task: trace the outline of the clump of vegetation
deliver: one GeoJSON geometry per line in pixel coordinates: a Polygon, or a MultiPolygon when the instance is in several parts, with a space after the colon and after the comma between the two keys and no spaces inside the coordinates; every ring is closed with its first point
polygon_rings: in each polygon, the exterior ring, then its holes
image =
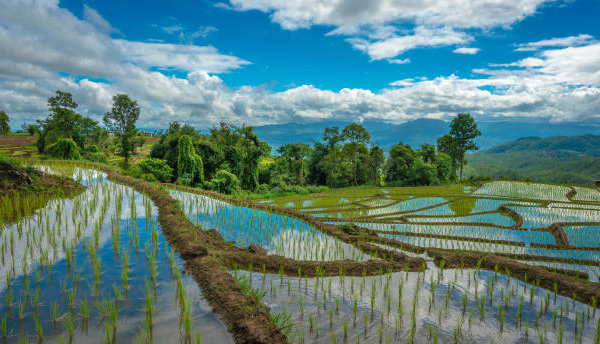
{"type": "Polygon", "coordinates": [[[54,144],[50,145],[47,149],[51,156],[62,159],[67,160],[77,160],[81,158],[80,150],[76,143],[72,139],[62,138],[57,140],[54,144]]]}
{"type": "Polygon", "coordinates": [[[216,175],[208,184],[208,189],[218,192],[228,194],[237,194],[240,190],[240,182],[238,178],[233,174],[225,170],[219,170],[216,175]]]}
{"type": "Polygon", "coordinates": [[[170,182],[172,175],[173,171],[171,167],[167,165],[166,161],[159,159],[151,158],[147,158],[132,166],[130,174],[136,177],[149,181],[170,182]]]}
{"type": "Polygon", "coordinates": [[[9,118],[6,112],[0,110],[0,135],[7,135],[10,131],[9,118]]]}
{"type": "Polygon", "coordinates": [[[354,235],[359,233],[360,231],[359,227],[353,224],[342,224],[338,226],[338,229],[345,233],[352,234],[354,235]]]}
{"type": "Polygon", "coordinates": [[[204,181],[203,164],[201,157],[196,154],[192,144],[191,137],[184,135],[179,138],[178,148],[179,152],[178,161],[178,170],[177,172],[178,176],[177,183],[187,186],[194,186],[203,184],[204,181]]]}

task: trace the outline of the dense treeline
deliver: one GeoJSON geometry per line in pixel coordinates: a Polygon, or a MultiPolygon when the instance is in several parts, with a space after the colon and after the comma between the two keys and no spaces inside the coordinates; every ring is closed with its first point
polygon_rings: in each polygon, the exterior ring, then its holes
{"type": "Polygon", "coordinates": [[[457,179],[456,170],[465,164],[464,155],[466,151],[477,149],[472,139],[479,135],[476,124],[469,114],[459,114],[452,123],[450,133],[439,139],[436,146],[424,143],[418,150],[402,143],[394,145],[386,158],[383,149],[373,142],[368,131],[359,123],[352,123],[341,129],[337,127],[326,128],[323,133],[322,141],[309,144],[300,142],[287,144],[278,148],[275,154],[271,154],[271,147],[256,136],[252,127],[221,123],[206,134],[201,134],[191,126],[173,122],[165,132],[159,135],[159,141],[152,148],[149,159],[138,164],[136,173],[143,178],[174,182],[185,185],[204,187],[216,191],[232,193],[241,189],[262,193],[303,192],[320,190],[319,186],[336,187],[367,185],[428,185],[452,182],[457,179]],[[151,163],[160,173],[154,173],[146,166],[151,163]]]}
{"type": "Polygon", "coordinates": [[[449,183],[461,178],[467,151],[479,149],[472,140],[481,134],[470,114],[459,114],[451,123],[449,133],[439,138],[436,145],[425,144],[416,149],[399,141],[386,154],[361,124],[351,123],[343,128],[335,127],[325,128],[321,141],[289,143],[280,147],[273,153],[271,147],[257,136],[251,126],[239,126],[222,122],[204,134],[187,124],[172,122],[166,131],[158,133],[158,141],[152,147],[148,157],[130,166],[129,157],[146,140],[139,135],[135,125],[140,115],[140,109],[136,102],[123,94],[114,96],[112,109],[103,116],[104,128],[97,122],[76,112],[78,104],[74,102],[70,93],[57,91],[55,96],[48,99],[49,116],[26,128],[31,134],[40,136],[36,142],[39,152],[65,159],[84,159],[106,163],[108,154],[117,154],[123,157],[122,167],[128,174],[151,181],[169,182],[189,186],[195,186],[226,193],[237,193],[243,190],[265,194],[289,192],[298,193],[315,192],[324,188],[366,185],[425,185],[449,183]]]}

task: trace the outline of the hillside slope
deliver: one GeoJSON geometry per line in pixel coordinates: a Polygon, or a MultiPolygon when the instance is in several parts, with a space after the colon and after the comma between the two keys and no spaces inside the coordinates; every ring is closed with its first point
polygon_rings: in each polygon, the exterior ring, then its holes
{"type": "Polygon", "coordinates": [[[479,175],[485,175],[497,178],[502,177],[514,179],[527,179],[552,182],[586,184],[590,184],[595,180],[600,179],[600,135],[580,135],[578,136],[561,136],[545,138],[533,137],[528,137],[505,143],[480,152],[467,155],[468,163],[466,171],[466,176],[479,175]]]}

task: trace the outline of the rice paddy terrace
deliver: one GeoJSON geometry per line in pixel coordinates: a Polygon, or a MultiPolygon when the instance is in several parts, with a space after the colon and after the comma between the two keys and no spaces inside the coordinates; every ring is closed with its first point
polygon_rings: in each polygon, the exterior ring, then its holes
{"type": "Polygon", "coordinates": [[[0,235],[0,282],[2,338],[6,342],[181,342],[408,343],[600,343],[600,317],[596,311],[600,290],[600,192],[596,189],[574,186],[495,181],[478,187],[452,186],[408,188],[348,188],[316,194],[247,201],[192,188],[141,182],[97,165],[78,166],[47,162],[43,168],[55,173],[72,176],[87,186],[84,192],[72,198],[55,199],[15,223],[3,223],[0,235]]]}

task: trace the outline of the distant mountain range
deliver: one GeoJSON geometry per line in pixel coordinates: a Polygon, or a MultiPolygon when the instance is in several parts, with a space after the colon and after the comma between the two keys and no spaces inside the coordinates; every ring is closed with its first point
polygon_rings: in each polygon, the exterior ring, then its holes
{"type": "MultiPolygon", "coordinates": [[[[551,123],[547,121],[501,120],[503,121],[476,121],[483,135],[476,140],[482,150],[516,139],[526,137],[547,137],[565,135],[600,134],[600,123],[567,122],[563,123],[551,123]]],[[[449,122],[441,120],[422,118],[400,124],[392,124],[381,121],[371,121],[367,120],[362,123],[370,133],[372,142],[377,143],[387,151],[395,144],[400,142],[411,145],[415,149],[426,143],[435,144],[437,138],[449,132],[449,122]]],[[[255,127],[255,134],[275,148],[290,142],[308,142],[312,140],[321,141],[323,130],[327,127],[337,126],[341,129],[351,122],[333,121],[323,121],[312,123],[293,123],[261,126],[255,127]]]]}
{"type": "Polygon", "coordinates": [[[483,151],[467,155],[468,162],[465,175],[486,175],[497,178],[502,177],[553,182],[587,184],[600,179],[600,136],[588,134],[575,136],[560,136],[544,138],[536,137],[525,137],[493,147],[483,151]]]}

